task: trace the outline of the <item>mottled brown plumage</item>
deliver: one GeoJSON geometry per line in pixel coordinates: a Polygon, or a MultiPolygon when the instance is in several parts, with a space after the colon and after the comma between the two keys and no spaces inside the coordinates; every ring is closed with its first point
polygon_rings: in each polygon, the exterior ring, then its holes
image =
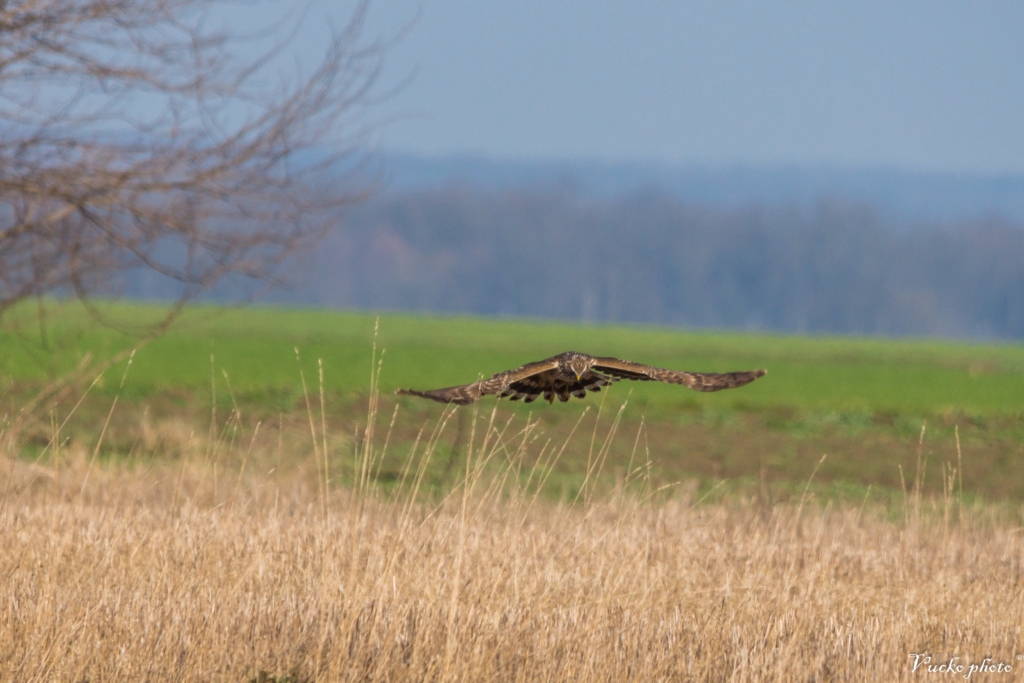
{"type": "Polygon", "coordinates": [[[644,381],[652,380],[682,385],[697,391],[708,392],[743,386],[766,374],[766,369],[718,374],[689,372],[664,369],[609,357],[594,357],[577,352],[569,351],[541,361],[533,362],[473,383],[446,388],[424,391],[401,389],[396,394],[418,396],[444,403],[469,404],[486,395],[496,395],[530,403],[543,394],[550,404],[556,397],[565,403],[572,396],[583,399],[588,391],[595,392],[621,379],[644,381]]]}

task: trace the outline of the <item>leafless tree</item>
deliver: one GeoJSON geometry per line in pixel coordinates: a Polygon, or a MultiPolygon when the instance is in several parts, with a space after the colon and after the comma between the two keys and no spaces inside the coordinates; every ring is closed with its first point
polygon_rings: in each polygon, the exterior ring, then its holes
{"type": "Polygon", "coordinates": [[[143,267],[179,283],[179,305],[228,275],[270,278],[283,260],[321,234],[345,206],[361,198],[366,190],[364,108],[380,65],[381,47],[362,38],[366,3],[355,5],[343,29],[334,31],[322,59],[310,68],[281,67],[283,50],[293,39],[273,38],[295,23],[289,16],[260,32],[241,34],[230,27],[231,12],[246,12],[253,3],[194,0],[0,0],[0,317],[18,302],[56,292],[73,292],[86,303],[116,274],[143,267]],[[260,56],[244,60],[237,55],[254,51],[260,56]]]}

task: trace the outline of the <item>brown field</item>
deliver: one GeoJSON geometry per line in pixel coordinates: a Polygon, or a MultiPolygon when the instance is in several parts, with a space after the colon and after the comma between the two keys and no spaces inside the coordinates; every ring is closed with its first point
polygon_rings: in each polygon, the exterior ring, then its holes
{"type": "MultiPolygon", "coordinates": [[[[957,473],[949,468],[945,495],[922,496],[914,478],[901,502],[828,502],[808,486],[806,495],[780,503],[738,494],[698,499],[694,485],[660,489],[642,465],[625,472],[615,487],[584,484],[578,497],[558,503],[535,493],[546,472],[534,450],[539,441],[480,415],[447,493],[425,495],[421,484],[440,441],[428,431],[388,489],[374,483],[386,447],[384,429],[354,445],[350,487],[332,486],[335,447],[312,418],[304,442],[240,435],[227,426],[218,434],[198,435],[185,424],[142,425],[133,454],[166,454],[115,460],[96,457],[102,450],[53,439],[34,462],[20,455],[17,429],[5,430],[0,469],[0,678],[6,681],[167,681],[690,680],[935,680],[923,658],[915,672],[913,654],[929,656],[932,667],[953,659],[971,679],[1014,680],[1024,668],[1024,537],[1019,508],[962,502],[957,473]],[[1004,668],[1004,673],[971,672],[982,665],[1004,668]]],[[[599,437],[591,465],[593,483],[608,453],[599,437]]]]}

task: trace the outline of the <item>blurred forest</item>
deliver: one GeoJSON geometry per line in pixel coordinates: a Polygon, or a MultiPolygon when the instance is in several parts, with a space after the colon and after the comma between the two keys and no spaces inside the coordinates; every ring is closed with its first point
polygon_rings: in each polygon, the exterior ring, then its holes
{"type": "MultiPolygon", "coordinates": [[[[697,328],[727,328],[786,332],[948,337],[968,339],[1024,339],[1024,222],[992,212],[968,212],[945,219],[886,210],[880,202],[841,198],[806,201],[771,201],[759,198],[727,204],[696,200],[661,188],[598,192],[553,178],[530,185],[455,182],[400,185],[347,212],[313,254],[306,254],[284,273],[285,288],[254,291],[226,281],[207,297],[339,308],[555,318],[587,322],[644,323],[697,328]]],[[[151,273],[136,273],[123,283],[122,294],[156,299],[168,294],[151,273]]]]}

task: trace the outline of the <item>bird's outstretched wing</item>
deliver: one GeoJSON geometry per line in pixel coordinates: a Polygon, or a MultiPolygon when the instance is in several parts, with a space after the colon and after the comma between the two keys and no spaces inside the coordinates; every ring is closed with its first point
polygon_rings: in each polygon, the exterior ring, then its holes
{"type": "Polygon", "coordinates": [[[444,403],[454,403],[458,405],[466,405],[474,402],[483,396],[502,393],[511,384],[537,374],[558,368],[558,361],[552,358],[526,364],[517,368],[496,374],[486,380],[482,380],[468,384],[433,390],[421,391],[409,389],[400,389],[395,392],[399,395],[411,395],[429,399],[444,403]]]}
{"type": "Polygon", "coordinates": [[[609,357],[595,357],[594,370],[610,376],[625,379],[644,381],[652,380],[681,385],[697,391],[710,392],[743,386],[765,375],[767,371],[762,369],[747,371],[724,373],[702,373],[670,370],[609,357]]]}

